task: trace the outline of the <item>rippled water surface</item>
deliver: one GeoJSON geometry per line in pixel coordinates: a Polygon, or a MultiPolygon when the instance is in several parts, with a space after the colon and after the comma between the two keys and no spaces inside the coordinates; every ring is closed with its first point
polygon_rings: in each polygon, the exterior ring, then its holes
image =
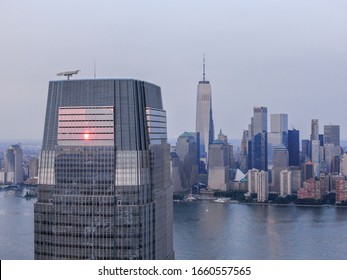
{"type": "MultiPolygon", "coordinates": [[[[277,259],[281,260],[292,259],[347,259],[347,208],[321,207],[273,206],[221,203],[207,202],[174,203],[174,243],[176,254],[176,259],[252,259],[258,260],[265,259],[277,259]]],[[[34,246],[33,241],[33,205],[35,199],[27,200],[22,197],[25,191],[20,190],[11,192],[0,191],[0,259],[33,259],[34,246]]]]}

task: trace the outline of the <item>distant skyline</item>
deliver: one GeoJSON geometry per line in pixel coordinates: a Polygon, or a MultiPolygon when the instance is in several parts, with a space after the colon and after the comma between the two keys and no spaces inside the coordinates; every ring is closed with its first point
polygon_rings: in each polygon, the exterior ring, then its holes
{"type": "Polygon", "coordinates": [[[264,0],[176,1],[142,0],[85,2],[81,0],[71,1],[52,1],[34,0],[29,2],[3,0],[0,11],[0,25],[2,29],[2,45],[0,75],[0,89],[1,105],[0,140],[42,139],[49,80],[61,80],[55,73],[70,70],[82,70],[73,79],[94,79],[94,61],[97,78],[133,78],[151,82],[161,87],[168,120],[168,139],[175,139],[185,131],[195,131],[196,98],[198,81],[202,80],[202,58],[204,52],[206,57],[206,80],[210,81],[212,89],[212,102],[215,133],[222,129],[229,139],[241,139],[243,130],[247,129],[254,106],[268,107],[268,114],[288,113],[289,130],[294,127],[300,131],[300,139],[309,139],[311,124],[311,119],[318,119],[321,133],[324,125],[333,124],[340,125],[341,139],[347,139],[346,97],[347,89],[347,2],[342,0],[264,0]]]}

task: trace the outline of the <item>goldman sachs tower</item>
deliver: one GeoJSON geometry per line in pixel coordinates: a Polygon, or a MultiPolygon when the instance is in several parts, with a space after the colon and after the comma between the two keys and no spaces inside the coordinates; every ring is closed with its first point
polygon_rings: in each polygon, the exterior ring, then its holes
{"type": "Polygon", "coordinates": [[[212,100],[211,87],[210,82],[206,80],[205,75],[206,77],[205,68],[205,56],[203,59],[203,79],[199,82],[197,90],[197,98],[196,121],[196,133],[199,133],[200,137],[200,158],[203,162],[207,163],[209,144],[213,143],[214,137],[214,128],[212,114],[212,100]]]}
{"type": "Polygon", "coordinates": [[[166,123],[166,113],[163,107],[160,87],[143,81],[127,79],[94,79],[92,80],[76,80],[54,81],[49,83],[47,107],[39,173],[38,199],[35,205],[35,259],[170,259],[174,258],[173,243],[173,228],[172,189],[170,179],[170,147],[167,142],[166,123]]]}

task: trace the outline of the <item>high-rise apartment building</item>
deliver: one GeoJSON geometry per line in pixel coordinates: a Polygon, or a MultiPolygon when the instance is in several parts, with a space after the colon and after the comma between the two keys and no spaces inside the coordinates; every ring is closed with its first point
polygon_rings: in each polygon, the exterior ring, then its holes
{"type": "Polygon", "coordinates": [[[268,183],[268,173],[269,172],[261,170],[253,169],[248,171],[248,194],[257,193],[257,200],[260,202],[264,202],[268,200],[268,194],[269,190],[268,183]]]}
{"type": "Polygon", "coordinates": [[[204,58],[203,67],[203,79],[199,82],[197,90],[197,96],[196,119],[196,131],[200,136],[200,156],[203,161],[207,163],[209,144],[213,143],[214,137],[214,127],[212,115],[212,93],[211,86],[210,82],[205,79],[205,60],[204,58]]]}
{"type": "Polygon", "coordinates": [[[166,116],[162,103],[161,91],[158,86],[137,80],[102,79],[78,80],[54,81],[49,83],[48,97],[39,173],[38,199],[34,206],[35,216],[35,259],[174,259],[173,243],[172,190],[170,180],[170,147],[167,143],[166,116]]]}
{"type": "Polygon", "coordinates": [[[292,195],[292,189],[291,178],[291,174],[289,170],[282,170],[280,173],[280,195],[283,196],[292,195]]]}

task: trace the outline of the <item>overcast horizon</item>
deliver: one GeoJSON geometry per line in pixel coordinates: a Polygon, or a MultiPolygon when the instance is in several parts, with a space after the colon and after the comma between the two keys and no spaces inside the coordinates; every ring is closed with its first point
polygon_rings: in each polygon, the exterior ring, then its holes
{"type": "Polygon", "coordinates": [[[2,31],[2,45],[0,75],[0,92],[2,107],[2,120],[0,124],[0,140],[42,139],[49,80],[60,80],[56,73],[69,70],[82,70],[72,79],[88,79],[94,77],[94,61],[97,78],[134,78],[154,83],[161,87],[164,105],[168,119],[168,139],[175,139],[185,131],[195,131],[195,119],[197,84],[202,78],[202,55],[206,55],[206,79],[211,82],[213,114],[216,136],[220,129],[231,139],[241,139],[243,130],[247,129],[253,114],[253,106],[263,106],[268,108],[268,125],[270,129],[270,114],[288,113],[289,130],[294,127],[300,131],[300,139],[309,139],[311,119],[319,119],[319,132],[323,134],[323,126],[329,124],[340,125],[341,140],[347,140],[346,96],[347,88],[347,1],[337,0],[271,0],[163,1],[155,0],[101,1],[89,2],[78,0],[45,1],[41,0],[25,1],[1,1],[0,20],[2,31]]]}

